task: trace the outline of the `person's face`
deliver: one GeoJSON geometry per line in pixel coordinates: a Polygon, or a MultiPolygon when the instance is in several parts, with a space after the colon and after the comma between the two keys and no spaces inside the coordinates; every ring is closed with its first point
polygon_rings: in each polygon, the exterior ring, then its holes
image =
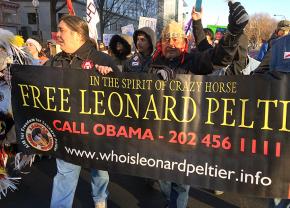
{"type": "Polygon", "coordinates": [[[222,32],[216,32],[215,37],[216,40],[221,40],[223,36],[222,32]]]}
{"type": "Polygon", "coordinates": [[[140,53],[144,53],[147,54],[151,52],[150,49],[151,44],[150,43],[149,41],[144,34],[139,34],[137,37],[137,41],[136,45],[137,49],[140,53]]]}
{"type": "Polygon", "coordinates": [[[119,42],[117,42],[116,46],[117,52],[118,50],[121,54],[123,52],[124,48],[124,46],[119,42]]]}
{"type": "Polygon", "coordinates": [[[289,30],[279,30],[277,34],[279,38],[280,37],[281,37],[289,34],[289,30]]]}
{"type": "Polygon", "coordinates": [[[29,53],[33,55],[36,54],[38,54],[38,52],[35,46],[31,43],[26,43],[26,48],[27,48],[29,53]]]}
{"type": "Polygon", "coordinates": [[[210,45],[213,45],[213,41],[209,35],[206,35],[207,40],[210,45]]]}
{"type": "Polygon", "coordinates": [[[57,42],[62,50],[63,51],[67,53],[73,53],[82,46],[83,42],[81,37],[77,32],[73,31],[69,28],[65,22],[61,21],[58,26],[57,38],[57,42]]]}
{"type": "Polygon", "coordinates": [[[182,37],[178,37],[174,38],[162,38],[162,53],[166,59],[172,59],[180,56],[181,52],[184,50],[185,46],[186,43],[184,38],[182,37]]]}

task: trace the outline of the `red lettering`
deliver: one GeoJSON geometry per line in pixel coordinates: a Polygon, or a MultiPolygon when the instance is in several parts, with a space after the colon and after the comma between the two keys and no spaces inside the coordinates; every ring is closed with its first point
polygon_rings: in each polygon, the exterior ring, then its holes
{"type": "Polygon", "coordinates": [[[107,135],[106,133],[107,136],[112,136],[112,137],[116,135],[116,129],[114,125],[107,125],[107,129],[106,127],[107,131],[107,135]]]}
{"type": "Polygon", "coordinates": [[[64,121],[63,125],[62,122],[59,120],[54,120],[53,123],[53,127],[58,131],[66,131],[70,133],[79,134],[89,134],[89,133],[85,128],[85,123],[81,122],[82,123],[78,124],[75,122],[64,121]]]}
{"type": "Polygon", "coordinates": [[[118,131],[117,135],[115,136],[117,137],[124,136],[122,137],[128,138],[128,135],[126,130],[124,126],[121,126],[118,131]]]}
{"type": "Polygon", "coordinates": [[[150,129],[146,129],[142,137],[143,140],[146,139],[154,140],[152,133],[150,129]]]}
{"type": "Polygon", "coordinates": [[[129,127],[129,137],[131,138],[136,135],[139,135],[137,136],[139,140],[141,137],[141,128],[133,129],[135,128],[129,127]]]}
{"type": "Polygon", "coordinates": [[[94,134],[100,136],[100,135],[104,135],[106,131],[105,127],[103,126],[105,125],[100,124],[96,124],[93,129],[94,134]],[[97,130],[100,129],[100,131],[97,130]]]}
{"type": "Polygon", "coordinates": [[[71,133],[72,133],[72,130],[69,124],[69,122],[65,121],[63,125],[63,127],[62,131],[67,131],[71,133]]]}
{"type": "Polygon", "coordinates": [[[85,130],[85,125],[82,121],[81,123],[81,127],[80,132],[82,134],[89,134],[89,132],[85,130]]]}
{"type": "Polygon", "coordinates": [[[57,125],[62,123],[61,122],[60,120],[54,120],[53,123],[53,127],[58,131],[62,131],[62,128],[58,127],[57,126],[57,125]]]}

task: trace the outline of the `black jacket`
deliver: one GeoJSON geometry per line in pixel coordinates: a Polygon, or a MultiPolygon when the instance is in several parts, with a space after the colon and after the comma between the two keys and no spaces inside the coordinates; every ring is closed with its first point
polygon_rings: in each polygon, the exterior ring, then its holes
{"type": "Polygon", "coordinates": [[[194,21],[193,19],[192,23],[193,33],[196,46],[199,51],[204,51],[208,49],[212,48],[212,44],[211,46],[208,42],[205,34],[203,28],[201,21],[202,20],[198,20],[194,21]]]}
{"type": "MultiPolygon", "coordinates": [[[[248,59],[247,56],[248,52],[247,50],[248,44],[248,40],[247,36],[243,33],[244,34],[241,34],[238,40],[238,45],[236,54],[234,54],[233,61],[228,65],[230,65],[227,69],[225,73],[227,75],[235,75],[242,74],[243,69],[245,69],[248,63],[248,59]]],[[[196,20],[198,21],[193,21],[192,26],[193,24],[193,32],[196,43],[198,50],[202,52],[211,48],[213,47],[208,43],[208,42],[204,33],[202,23],[201,25],[201,20],[196,20]]]]}
{"type": "Polygon", "coordinates": [[[194,51],[193,53],[188,54],[186,53],[183,61],[181,56],[175,59],[171,60],[166,59],[164,56],[160,55],[152,62],[149,72],[151,73],[155,73],[159,74],[159,69],[167,71],[165,72],[171,71],[175,74],[187,74],[192,73],[198,75],[204,75],[212,73],[215,70],[217,70],[227,66],[232,63],[232,61],[237,51],[239,40],[240,36],[233,36],[229,34],[226,34],[223,40],[214,48],[209,49],[202,52],[198,51],[194,51]]]}
{"type": "Polygon", "coordinates": [[[147,56],[145,56],[138,52],[135,52],[133,56],[127,61],[125,63],[123,67],[123,71],[126,72],[130,72],[145,73],[143,72],[147,73],[150,65],[152,61],[152,57],[151,55],[147,56]]]}
{"type": "Polygon", "coordinates": [[[61,52],[56,55],[45,63],[45,66],[58,67],[64,68],[68,68],[87,69],[84,67],[87,67],[86,63],[91,65],[93,69],[94,68],[96,63],[97,64],[101,66],[107,66],[111,67],[114,71],[119,71],[119,70],[115,64],[110,56],[97,50],[94,44],[90,41],[86,41],[75,53],[71,54],[68,54],[64,52],[61,52]]]}
{"type": "Polygon", "coordinates": [[[137,50],[134,54],[128,61],[126,61],[123,67],[123,71],[126,72],[128,72],[147,73],[152,60],[152,56],[151,55],[153,52],[155,47],[156,41],[156,35],[152,29],[147,27],[143,27],[135,31],[133,35],[133,38],[136,49],[137,47],[137,38],[140,33],[145,35],[147,38],[150,44],[150,55],[146,56],[145,55],[140,53],[137,50]]]}

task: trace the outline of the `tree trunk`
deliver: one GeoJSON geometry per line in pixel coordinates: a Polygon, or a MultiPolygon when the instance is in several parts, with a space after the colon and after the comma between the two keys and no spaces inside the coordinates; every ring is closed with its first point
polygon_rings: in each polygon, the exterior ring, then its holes
{"type": "Polygon", "coordinates": [[[103,41],[103,37],[105,26],[103,12],[104,11],[100,10],[98,11],[99,15],[100,22],[99,23],[100,33],[101,37],[100,38],[102,43],[103,41]]]}
{"type": "Polygon", "coordinates": [[[57,30],[56,14],[56,8],[57,0],[51,0],[50,3],[50,7],[51,23],[51,32],[56,32],[57,30]]]}

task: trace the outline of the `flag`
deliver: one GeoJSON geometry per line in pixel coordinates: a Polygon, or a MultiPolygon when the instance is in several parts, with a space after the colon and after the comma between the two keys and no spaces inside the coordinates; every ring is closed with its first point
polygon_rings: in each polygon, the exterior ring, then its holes
{"type": "Polygon", "coordinates": [[[192,22],[192,18],[190,18],[190,19],[186,25],[185,28],[185,35],[186,33],[186,36],[189,31],[191,27],[192,22]]]}
{"type": "Polygon", "coordinates": [[[97,23],[99,23],[99,17],[98,12],[95,5],[94,0],[87,0],[86,15],[87,13],[87,20],[89,28],[89,36],[95,40],[99,39],[98,38],[97,23]]]}
{"type": "Polygon", "coordinates": [[[66,0],[67,7],[70,15],[73,16],[75,16],[75,14],[71,0],[66,0]]]}

